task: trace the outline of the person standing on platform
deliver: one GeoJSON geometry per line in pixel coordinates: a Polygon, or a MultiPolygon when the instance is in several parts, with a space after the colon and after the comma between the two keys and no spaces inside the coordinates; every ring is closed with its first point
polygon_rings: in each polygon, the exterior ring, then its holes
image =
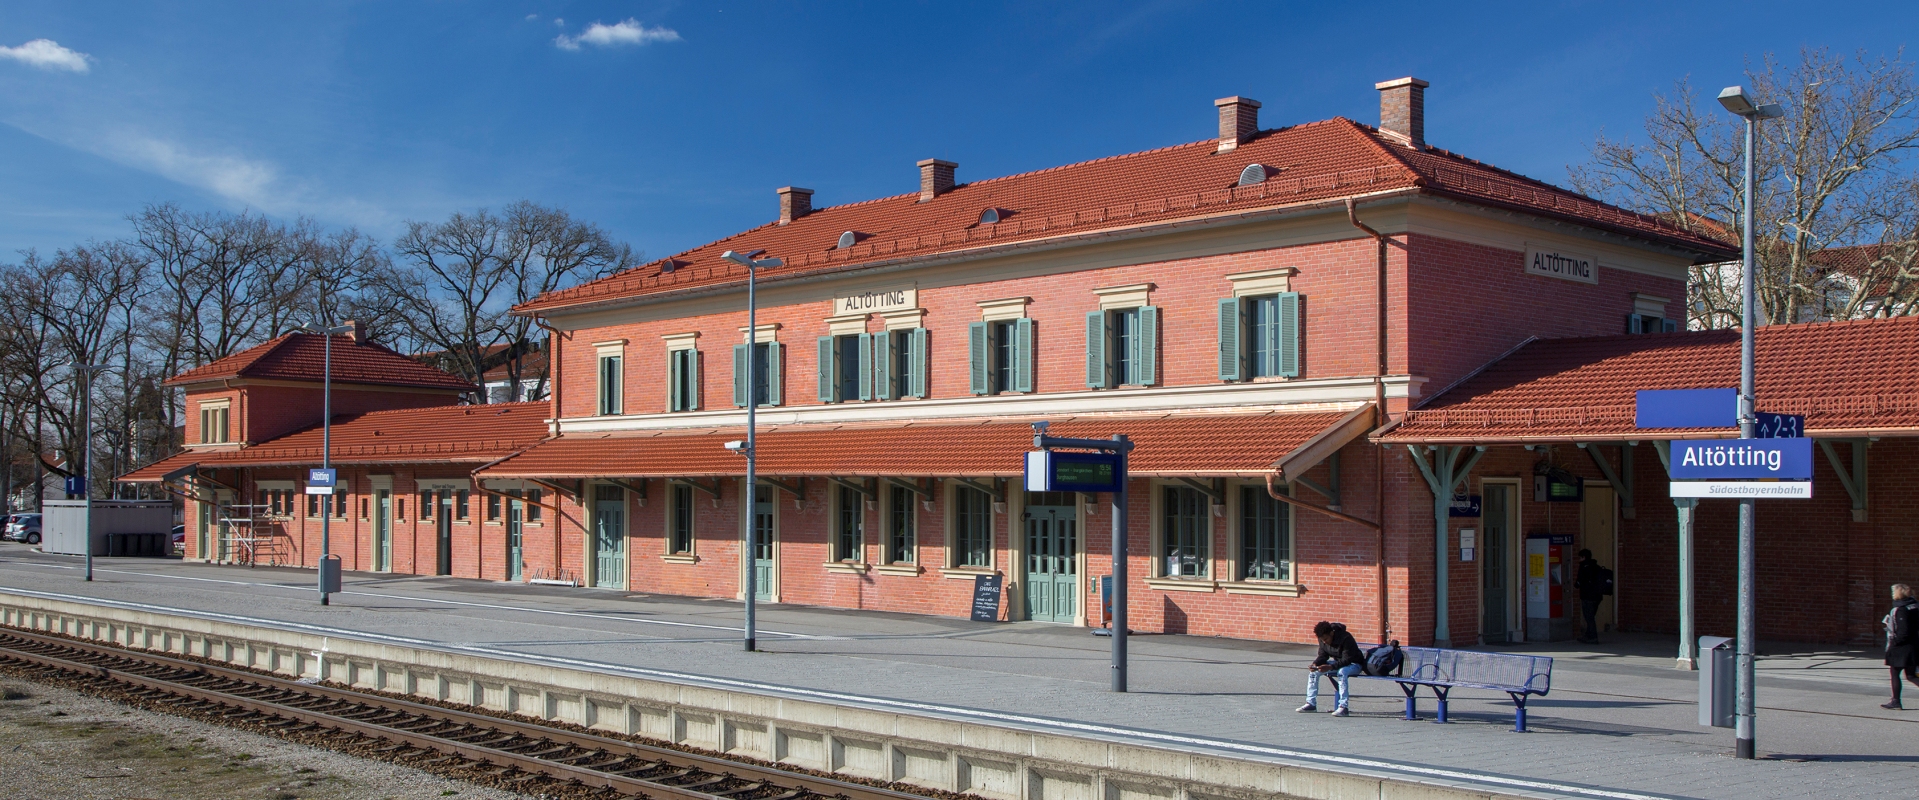
{"type": "Polygon", "coordinates": [[[1887,640],[1885,662],[1890,669],[1892,701],[1881,705],[1885,709],[1898,710],[1903,708],[1901,699],[1902,691],[1901,676],[1919,686],[1919,630],[1914,630],[1919,621],[1919,600],[1914,599],[1911,587],[1905,583],[1891,586],[1893,606],[1884,619],[1887,640]]]}
{"type": "Polygon", "coordinates": [[[1315,625],[1314,631],[1318,642],[1318,652],[1310,668],[1305,704],[1295,710],[1301,713],[1316,712],[1321,676],[1330,676],[1334,681],[1336,693],[1336,706],[1332,716],[1348,717],[1349,677],[1363,671],[1364,657],[1356,641],[1343,624],[1321,621],[1315,625]]]}
{"type": "Polygon", "coordinates": [[[1610,593],[1611,574],[1595,561],[1590,549],[1581,549],[1578,554],[1581,560],[1576,573],[1574,585],[1579,592],[1584,625],[1584,631],[1580,641],[1588,643],[1598,643],[1597,612],[1604,599],[1610,593]]]}

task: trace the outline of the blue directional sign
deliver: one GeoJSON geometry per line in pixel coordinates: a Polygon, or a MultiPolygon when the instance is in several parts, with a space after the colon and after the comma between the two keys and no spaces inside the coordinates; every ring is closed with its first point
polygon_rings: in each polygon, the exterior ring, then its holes
{"type": "Polygon", "coordinates": [[[1676,440],[1670,444],[1670,476],[1672,480],[1729,481],[1746,480],[1811,481],[1813,468],[1812,440],[1803,438],[1676,440]]]}
{"type": "Polygon", "coordinates": [[[1712,428],[1733,427],[1738,424],[1738,391],[1732,388],[1712,389],[1641,390],[1636,393],[1635,425],[1639,428],[1712,428]]]}
{"type": "Polygon", "coordinates": [[[1025,454],[1025,488],[1029,491],[1117,492],[1125,479],[1121,465],[1121,456],[1115,453],[1078,452],[1074,451],[1030,451],[1025,454]]]}
{"type": "Polygon", "coordinates": [[[1756,422],[1755,435],[1760,438],[1801,438],[1805,436],[1804,415],[1790,415],[1755,412],[1756,422]]]}
{"type": "Polygon", "coordinates": [[[337,484],[337,469],[310,469],[305,494],[324,495],[332,494],[337,484]]]}
{"type": "Polygon", "coordinates": [[[86,480],[83,476],[72,476],[65,479],[65,493],[72,495],[84,495],[87,493],[86,480]]]}

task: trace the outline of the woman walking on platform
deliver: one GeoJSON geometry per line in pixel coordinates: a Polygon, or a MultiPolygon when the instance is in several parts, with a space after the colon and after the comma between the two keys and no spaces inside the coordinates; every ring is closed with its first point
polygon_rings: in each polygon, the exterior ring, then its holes
{"type": "Polygon", "coordinates": [[[1902,691],[1901,674],[1919,687],[1919,630],[1914,630],[1919,621],[1919,600],[1914,599],[1911,587],[1906,584],[1895,584],[1891,588],[1894,605],[1884,619],[1887,636],[1885,663],[1890,669],[1892,699],[1881,708],[1895,710],[1902,709],[1901,695],[1902,691]]]}

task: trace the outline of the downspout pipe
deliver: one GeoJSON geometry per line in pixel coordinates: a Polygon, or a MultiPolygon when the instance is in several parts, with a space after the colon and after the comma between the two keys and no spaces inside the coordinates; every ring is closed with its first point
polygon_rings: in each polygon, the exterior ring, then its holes
{"type": "MultiPolygon", "coordinates": [[[[1388,371],[1387,324],[1388,237],[1359,220],[1353,198],[1347,197],[1345,203],[1350,224],[1373,237],[1376,244],[1375,309],[1376,345],[1375,388],[1375,430],[1388,424],[1385,396],[1384,379],[1388,371]]],[[[1385,456],[1386,450],[1382,445],[1375,454],[1375,518],[1381,522],[1371,526],[1376,533],[1376,604],[1379,616],[1380,641],[1389,641],[1393,638],[1388,609],[1388,582],[1386,560],[1386,536],[1384,528],[1385,456]]]]}
{"type": "MultiPolygon", "coordinates": [[[[547,358],[550,388],[552,425],[550,433],[553,438],[560,438],[561,428],[559,421],[562,411],[562,384],[560,380],[562,369],[562,363],[560,358],[561,332],[547,324],[544,320],[534,317],[533,323],[548,332],[549,338],[547,358]]],[[[481,391],[485,391],[483,382],[481,391]]]]}

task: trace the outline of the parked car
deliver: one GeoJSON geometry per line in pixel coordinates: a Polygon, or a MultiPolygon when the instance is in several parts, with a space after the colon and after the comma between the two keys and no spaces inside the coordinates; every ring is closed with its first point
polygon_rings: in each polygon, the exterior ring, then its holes
{"type": "Polygon", "coordinates": [[[184,555],[186,534],[184,525],[175,525],[172,529],[170,537],[171,552],[176,555],[184,555]]]}
{"type": "Polygon", "coordinates": [[[8,519],[5,536],[9,540],[31,544],[39,544],[41,540],[41,514],[36,513],[12,514],[8,519]]]}

